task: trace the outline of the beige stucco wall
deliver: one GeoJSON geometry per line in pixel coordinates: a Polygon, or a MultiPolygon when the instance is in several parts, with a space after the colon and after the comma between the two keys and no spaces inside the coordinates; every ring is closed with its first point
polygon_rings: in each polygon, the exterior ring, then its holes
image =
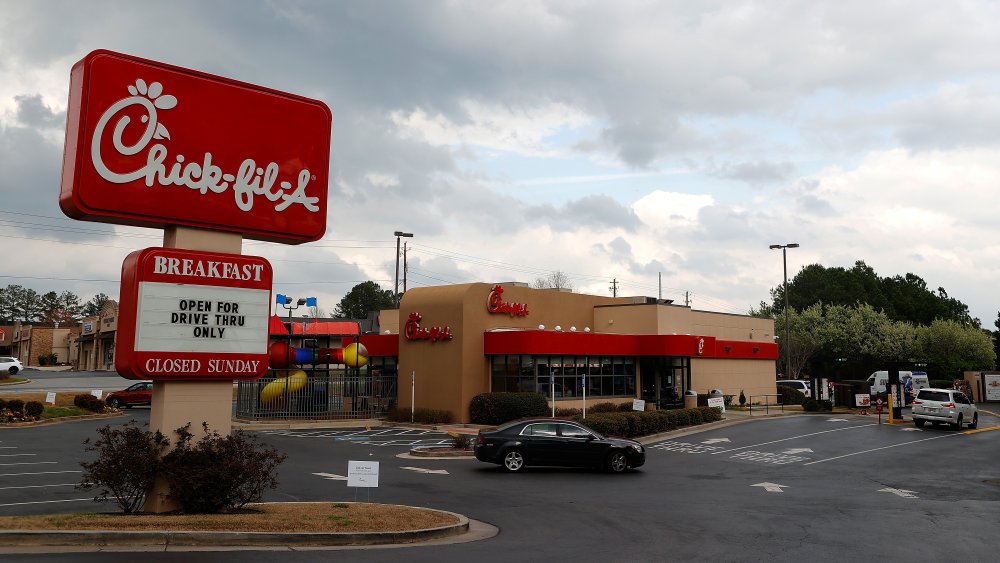
{"type": "MultiPolygon", "coordinates": [[[[691,367],[692,377],[692,388],[700,394],[705,394],[714,389],[721,389],[725,395],[733,395],[735,401],[742,390],[750,403],[752,395],[776,394],[775,375],[775,366],[773,361],[767,361],[736,359],[703,359],[693,358],[691,367]]],[[[776,398],[770,397],[769,402],[774,403],[776,398]]],[[[753,402],[759,402],[756,397],[753,402]]],[[[760,397],[762,403],[764,398],[760,397]]]]}

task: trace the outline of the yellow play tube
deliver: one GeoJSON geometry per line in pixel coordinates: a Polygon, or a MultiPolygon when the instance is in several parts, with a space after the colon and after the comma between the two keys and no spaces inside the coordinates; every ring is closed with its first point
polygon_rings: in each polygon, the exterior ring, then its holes
{"type": "Polygon", "coordinates": [[[302,389],[306,384],[308,378],[305,371],[299,370],[291,373],[288,377],[280,378],[266,385],[262,390],[260,394],[260,401],[265,404],[270,403],[281,397],[286,393],[293,393],[302,389]]]}

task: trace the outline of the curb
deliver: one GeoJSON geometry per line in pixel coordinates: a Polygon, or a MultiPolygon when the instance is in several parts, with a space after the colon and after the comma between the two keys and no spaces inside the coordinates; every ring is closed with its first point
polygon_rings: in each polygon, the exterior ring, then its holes
{"type": "Polygon", "coordinates": [[[438,527],[407,531],[340,533],[209,532],[201,531],[124,531],[102,530],[42,531],[34,530],[12,531],[0,531],[0,545],[26,548],[71,546],[88,548],[121,547],[155,548],[190,547],[329,547],[407,544],[449,538],[468,533],[470,529],[470,520],[464,515],[443,510],[420,508],[426,510],[453,515],[458,518],[459,523],[438,527]]]}

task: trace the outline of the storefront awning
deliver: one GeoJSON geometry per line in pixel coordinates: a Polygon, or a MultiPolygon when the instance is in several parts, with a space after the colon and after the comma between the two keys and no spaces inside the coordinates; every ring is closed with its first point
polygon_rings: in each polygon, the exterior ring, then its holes
{"type": "Polygon", "coordinates": [[[723,340],[708,336],[690,335],[624,335],[620,334],[527,330],[513,331],[493,331],[484,333],[484,353],[488,355],[509,354],[524,354],[537,355],[548,354],[630,356],[672,356],[741,359],[759,359],[772,360],[777,359],[777,345],[773,343],[723,340]]]}

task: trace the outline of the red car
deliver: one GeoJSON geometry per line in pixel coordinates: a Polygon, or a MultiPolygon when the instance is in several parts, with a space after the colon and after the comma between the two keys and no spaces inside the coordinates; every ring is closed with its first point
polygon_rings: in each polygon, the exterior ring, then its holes
{"type": "Polygon", "coordinates": [[[153,383],[149,381],[136,383],[123,390],[109,393],[106,399],[106,403],[110,406],[116,408],[127,408],[137,405],[151,405],[153,383]]]}

